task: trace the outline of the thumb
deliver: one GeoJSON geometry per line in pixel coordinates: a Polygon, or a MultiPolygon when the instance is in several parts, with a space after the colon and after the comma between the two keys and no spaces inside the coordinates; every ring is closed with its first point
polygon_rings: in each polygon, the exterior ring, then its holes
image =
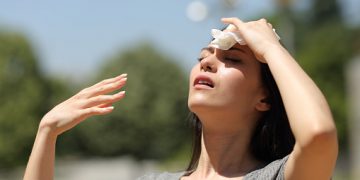
{"type": "Polygon", "coordinates": [[[231,24],[235,25],[238,29],[240,29],[244,26],[244,22],[242,21],[238,18],[234,17],[229,17],[231,18],[222,18],[221,21],[226,24],[231,24]]]}

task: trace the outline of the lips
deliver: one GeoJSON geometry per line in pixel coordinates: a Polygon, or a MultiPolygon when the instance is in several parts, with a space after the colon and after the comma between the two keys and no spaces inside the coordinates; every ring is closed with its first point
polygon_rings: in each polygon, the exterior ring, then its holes
{"type": "Polygon", "coordinates": [[[208,76],[200,75],[201,76],[197,76],[194,81],[194,86],[197,88],[214,88],[214,83],[208,76]]]}

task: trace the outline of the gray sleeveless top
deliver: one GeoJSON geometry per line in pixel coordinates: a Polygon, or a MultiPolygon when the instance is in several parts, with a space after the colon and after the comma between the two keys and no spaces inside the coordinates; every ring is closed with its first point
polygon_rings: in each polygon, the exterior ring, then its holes
{"type": "MultiPolygon", "coordinates": [[[[253,171],[247,174],[243,179],[246,180],[285,180],[284,175],[285,165],[288,158],[288,156],[287,156],[282,159],[276,160],[261,168],[253,171]]],[[[185,172],[173,173],[165,172],[163,173],[154,173],[145,175],[137,179],[138,180],[178,180],[183,176],[185,172]]]]}

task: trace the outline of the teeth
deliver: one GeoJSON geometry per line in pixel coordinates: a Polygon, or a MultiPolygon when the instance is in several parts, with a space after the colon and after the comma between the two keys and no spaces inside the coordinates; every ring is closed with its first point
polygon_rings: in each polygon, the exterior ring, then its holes
{"type": "Polygon", "coordinates": [[[206,85],[211,86],[211,83],[208,82],[203,80],[199,80],[199,82],[197,83],[206,85]]]}
{"type": "Polygon", "coordinates": [[[199,83],[203,84],[207,84],[207,82],[202,80],[200,80],[199,83]]]}

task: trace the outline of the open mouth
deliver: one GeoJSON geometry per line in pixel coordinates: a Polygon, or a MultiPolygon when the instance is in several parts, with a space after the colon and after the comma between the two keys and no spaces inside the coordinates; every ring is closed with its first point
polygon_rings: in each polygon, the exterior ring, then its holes
{"type": "Polygon", "coordinates": [[[210,78],[204,76],[200,76],[196,78],[194,82],[194,86],[201,86],[205,87],[214,88],[214,84],[210,78]]]}

